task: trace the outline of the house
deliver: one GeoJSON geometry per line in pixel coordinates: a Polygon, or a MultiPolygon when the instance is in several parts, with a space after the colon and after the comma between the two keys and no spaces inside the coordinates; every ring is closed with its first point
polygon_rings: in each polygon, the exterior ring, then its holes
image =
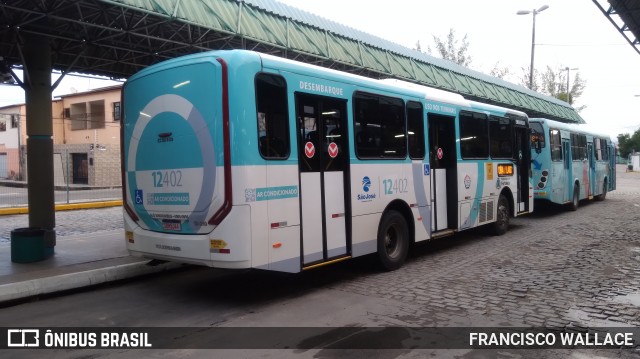
{"type": "MultiPolygon", "coordinates": [[[[55,186],[63,186],[68,184],[83,185],[94,187],[113,187],[121,185],[120,142],[119,138],[121,85],[117,85],[88,91],[63,95],[52,100],[52,113],[54,154],[53,158],[55,186]]],[[[26,153],[26,121],[28,121],[25,104],[0,107],[0,123],[6,123],[0,126],[0,179],[6,179],[26,181],[28,176],[26,163],[28,159],[26,153]]]]}
{"type": "Polygon", "coordinates": [[[20,162],[20,150],[21,146],[26,144],[24,139],[26,138],[26,128],[23,120],[25,115],[25,107],[23,103],[22,105],[13,105],[0,107],[0,179],[21,180],[23,171],[20,162]]]}

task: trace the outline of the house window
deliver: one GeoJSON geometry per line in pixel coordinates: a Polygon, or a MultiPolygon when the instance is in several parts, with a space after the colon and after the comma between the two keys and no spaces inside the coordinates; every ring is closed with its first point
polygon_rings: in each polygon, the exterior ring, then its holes
{"type": "Polygon", "coordinates": [[[19,116],[21,116],[17,114],[13,114],[12,116],[11,114],[11,128],[17,128],[19,125],[19,116]]]}
{"type": "Polygon", "coordinates": [[[105,128],[105,111],[104,100],[95,101],[72,104],[69,112],[71,120],[71,129],[75,130],[96,129],[105,128]]]}
{"type": "Polygon", "coordinates": [[[70,120],[71,118],[71,130],[83,130],[87,129],[87,116],[86,103],[82,103],[72,104],[70,108],[69,115],[70,120]]]}
{"type": "Polygon", "coordinates": [[[116,121],[120,121],[121,119],[121,103],[119,102],[114,102],[113,105],[113,120],[116,121]]]}

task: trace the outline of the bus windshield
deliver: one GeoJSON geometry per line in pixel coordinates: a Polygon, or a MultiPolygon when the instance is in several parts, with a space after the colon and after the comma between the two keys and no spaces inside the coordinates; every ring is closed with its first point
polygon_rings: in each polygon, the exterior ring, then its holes
{"type": "Polygon", "coordinates": [[[544,131],[542,125],[542,124],[535,122],[530,122],[531,138],[531,147],[534,148],[544,148],[545,146],[545,140],[544,131]]]}

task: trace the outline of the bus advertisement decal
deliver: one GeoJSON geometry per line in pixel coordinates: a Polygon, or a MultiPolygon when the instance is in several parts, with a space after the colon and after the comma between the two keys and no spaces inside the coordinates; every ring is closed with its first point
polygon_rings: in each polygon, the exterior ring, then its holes
{"type": "Polygon", "coordinates": [[[486,172],[487,180],[493,180],[494,177],[493,172],[493,163],[489,162],[487,163],[486,164],[486,172]]]}
{"type": "Polygon", "coordinates": [[[471,177],[468,175],[466,175],[464,179],[464,185],[466,189],[469,189],[471,185],[471,177]]]}
{"type": "Polygon", "coordinates": [[[147,193],[147,205],[190,205],[190,196],[188,192],[181,192],[179,193],[147,193]]]}
{"type": "Polygon", "coordinates": [[[255,188],[249,188],[245,189],[245,202],[251,202],[283,199],[290,198],[294,198],[298,197],[299,193],[298,186],[281,186],[277,187],[255,188]]]}

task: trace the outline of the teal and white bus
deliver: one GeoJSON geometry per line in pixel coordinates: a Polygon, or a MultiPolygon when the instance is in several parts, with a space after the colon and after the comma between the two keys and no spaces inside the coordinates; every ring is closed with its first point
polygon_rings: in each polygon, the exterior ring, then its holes
{"type": "Polygon", "coordinates": [[[469,101],[456,94],[392,80],[376,80],[250,51],[232,50],[196,54],[156,64],[132,76],[124,86],[122,134],[124,219],[128,251],[134,256],[224,268],[253,268],[289,272],[296,272],[358,256],[377,253],[384,268],[392,271],[403,264],[411,243],[444,236],[482,225],[490,225],[498,235],[507,231],[510,218],[533,210],[533,191],[530,168],[530,131],[526,113],[469,101]]]}
{"type": "Polygon", "coordinates": [[[568,124],[541,118],[531,118],[530,123],[532,134],[532,154],[533,174],[535,186],[534,198],[558,204],[567,204],[568,208],[575,211],[578,207],[580,200],[588,199],[605,200],[608,191],[616,189],[615,161],[616,151],[609,135],[594,132],[587,129],[586,125],[568,124]]]}

